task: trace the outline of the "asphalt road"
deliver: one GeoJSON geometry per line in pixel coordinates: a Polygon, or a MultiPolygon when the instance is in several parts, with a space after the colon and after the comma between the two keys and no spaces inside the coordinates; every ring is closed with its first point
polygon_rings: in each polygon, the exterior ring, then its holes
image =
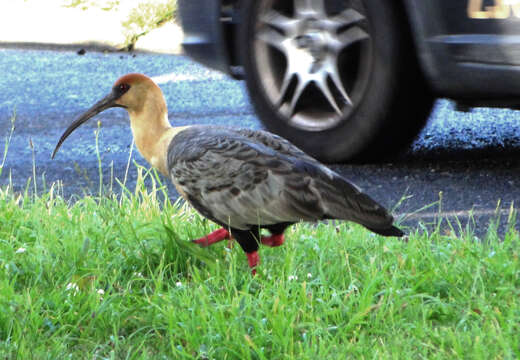
{"type": "MultiPolygon", "coordinates": [[[[219,73],[208,70],[181,56],[89,52],[81,56],[71,51],[51,51],[0,49],[0,135],[2,140],[9,138],[12,117],[16,126],[9,144],[5,165],[0,178],[0,185],[12,184],[16,191],[24,191],[35,169],[39,191],[58,181],[62,184],[62,192],[66,196],[98,193],[99,184],[98,163],[94,133],[98,125],[96,120],[92,120],[69,136],[54,161],[50,157],[58,138],[71,121],[109,91],[113,83],[120,75],[130,72],[141,72],[155,78],[165,94],[170,112],[170,121],[176,125],[201,124],[216,124],[237,127],[262,128],[248,100],[243,83],[232,80],[219,73]]],[[[520,112],[492,109],[477,109],[467,113],[455,112],[452,104],[445,100],[439,100],[427,126],[417,140],[405,154],[389,163],[360,165],[332,165],[334,169],[342,173],[399,216],[405,225],[413,229],[425,225],[428,229],[443,217],[443,231],[450,231],[449,221],[456,231],[469,225],[480,238],[484,236],[489,222],[500,222],[500,232],[504,235],[511,205],[517,208],[520,195],[520,112]]],[[[100,121],[99,144],[104,184],[117,192],[121,190],[114,179],[124,180],[132,139],[125,110],[111,109],[95,118],[100,121]]],[[[134,189],[137,173],[133,164],[128,174],[127,188],[134,189]]],[[[132,161],[145,165],[143,158],[135,150],[132,161]]],[[[170,197],[177,197],[174,189],[170,187],[170,197]]]]}

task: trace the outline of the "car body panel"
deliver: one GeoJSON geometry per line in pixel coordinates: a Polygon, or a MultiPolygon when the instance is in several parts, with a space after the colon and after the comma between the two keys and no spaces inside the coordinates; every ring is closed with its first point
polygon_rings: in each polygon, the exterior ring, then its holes
{"type": "Polygon", "coordinates": [[[184,33],[183,46],[186,53],[195,60],[211,68],[227,73],[229,73],[230,63],[221,20],[221,11],[222,5],[220,0],[178,0],[178,9],[184,33]]]}
{"type": "Polygon", "coordinates": [[[505,4],[499,0],[495,0],[500,6],[488,5],[494,1],[468,0],[404,0],[410,21],[421,65],[433,89],[440,95],[463,100],[472,100],[489,105],[500,105],[500,98],[506,106],[515,106],[518,101],[513,98],[520,96],[520,17],[520,1],[515,0],[518,6],[505,4]]]}

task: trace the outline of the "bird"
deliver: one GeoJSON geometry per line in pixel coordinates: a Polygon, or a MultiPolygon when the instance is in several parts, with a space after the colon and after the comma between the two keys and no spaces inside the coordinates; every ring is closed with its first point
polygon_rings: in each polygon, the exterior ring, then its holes
{"type": "Polygon", "coordinates": [[[118,78],[109,93],[71,123],[59,140],[52,154],[53,159],[66,138],[83,123],[108,108],[120,107],[128,112],[132,134],[139,152],[149,164],[172,181],[180,196],[202,215],[220,226],[217,230],[191,242],[205,247],[227,239],[235,239],[246,254],[251,273],[255,276],[259,260],[258,250],[260,244],[272,247],[281,246],[285,241],[284,232],[291,225],[301,222],[315,222],[333,220],[345,220],[360,224],[372,232],[384,236],[402,237],[405,233],[394,225],[394,218],[385,208],[344,177],[318,161],[284,138],[267,131],[209,125],[171,126],[169,121],[166,101],[160,87],[145,74],[131,73],[118,78]],[[262,236],[262,228],[269,232],[269,236],[262,236]]]}

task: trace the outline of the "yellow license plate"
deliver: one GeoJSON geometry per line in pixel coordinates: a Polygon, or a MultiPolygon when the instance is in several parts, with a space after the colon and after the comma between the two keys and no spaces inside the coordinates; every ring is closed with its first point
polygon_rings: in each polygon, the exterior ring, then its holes
{"type": "Polygon", "coordinates": [[[476,19],[507,19],[513,17],[520,18],[520,0],[494,0],[494,5],[483,5],[484,0],[468,0],[467,14],[469,18],[476,19]]]}

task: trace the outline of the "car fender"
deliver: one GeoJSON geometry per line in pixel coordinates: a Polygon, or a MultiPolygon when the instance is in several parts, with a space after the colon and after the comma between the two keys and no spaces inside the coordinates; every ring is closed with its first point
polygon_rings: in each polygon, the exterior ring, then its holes
{"type": "Polygon", "coordinates": [[[221,0],[177,0],[178,9],[184,33],[184,36],[182,45],[185,52],[193,59],[210,68],[229,73],[230,67],[230,57],[228,53],[228,47],[225,40],[221,18],[222,4],[221,0]]]}

